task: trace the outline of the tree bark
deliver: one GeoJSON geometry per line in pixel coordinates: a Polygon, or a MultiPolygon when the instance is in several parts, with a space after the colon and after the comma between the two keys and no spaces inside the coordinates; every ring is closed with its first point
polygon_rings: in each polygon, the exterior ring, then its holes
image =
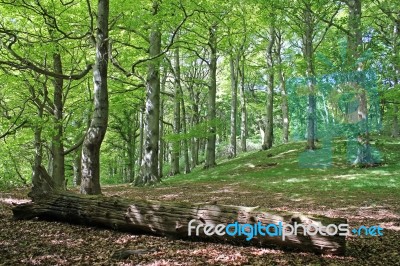
{"type": "MultiPolygon", "coordinates": [[[[40,194],[49,192],[53,190],[53,187],[43,178],[41,168],[42,168],[43,154],[42,131],[42,124],[37,124],[34,128],[34,142],[35,152],[33,165],[32,170],[32,182],[33,186],[31,192],[40,194]]],[[[42,119],[43,115],[44,106],[45,102],[38,102],[37,109],[38,113],[37,115],[39,119],[42,119]]],[[[45,91],[44,95],[47,96],[47,91],[45,91]]]]}
{"type": "MultiPolygon", "coordinates": [[[[183,142],[183,154],[185,162],[185,174],[187,174],[191,172],[190,164],[189,151],[189,140],[187,136],[187,120],[185,103],[185,99],[183,96],[183,91],[180,81],[179,83],[179,88],[181,97],[182,117],[182,129],[184,137],[183,142]]],[[[179,68],[179,81],[180,79],[180,66],[179,68]]]]}
{"type": "Polygon", "coordinates": [[[100,148],[107,129],[109,111],[108,94],[107,78],[108,62],[108,41],[109,43],[108,34],[109,4],[109,0],[99,0],[98,3],[97,24],[96,43],[96,51],[95,64],[93,69],[94,91],[94,108],[90,124],[83,143],[82,152],[82,177],[81,188],[80,190],[82,194],[101,194],[100,181],[100,148]]]}
{"type": "Polygon", "coordinates": [[[231,101],[230,132],[230,145],[228,153],[228,158],[232,158],[236,157],[237,146],[236,143],[236,136],[237,114],[237,83],[238,85],[237,78],[237,73],[236,68],[238,67],[238,63],[235,64],[235,61],[233,56],[231,53],[229,60],[230,64],[231,86],[231,101]]]}
{"type": "Polygon", "coordinates": [[[392,134],[391,136],[395,138],[399,136],[399,129],[398,118],[398,114],[399,110],[398,109],[398,105],[396,104],[394,104],[393,111],[392,129],[392,134]]]}
{"type": "Polygon", "coordinates": [[[53,84],[54,89],[52,106],[50,106],[53,116],[53,134],[51,143],[50,154],[48,162],[48,173],[53,179],[56,190],[57,189],[66,190],[65,171],[65,158],[63,142],[63,111],[64,107],[63,98],[63,78],[61,77],[63,74],[63,69],[61,57],[59,50],[59,45],[54,30],[57,26],[55,20],[47,24],[49,34],[54,44],[53,61],[53,72],[60,77],[54,77],[53,84]]]}
{"type": "MultiPolygon", "coordinates": [[[[192,137],[191,142],[191,169],[194,169],[199,163],[199,158],[200,140],[198,137],[192,137]]],[[[197,108],[197,104],[193,104],[193,114],[191,121],[191,123],[192,127],[193,127],[198,124],[198,109],[194,108],[196,106],[197,108]]]]}
{"type": "Polygon", "coordinates": [[[73,162],[73,171],[74,175],[73,184],[76,186],[80,186],[81,184],[82,177],[81,166],[81,162],[82,148],[80,148],[75,152],[73,162]]]}
{"type": "MultiPolygon", "coordinates": [[[[159,177],[162,178],[163,176],[164,154],[164,144],[165,144],[163,139],[164,131],[163,115],[164,113],[164,101],[165,100],[160,97],[160,109],[159,130],[159,142],[158,167],[159,177]]],[[[160,84],[161,93],[165,91],[165,85],[167,80],[168,74],[169,73],[165,70],[163,74],[161,85],[160,84]]]]}
{"type": "MultiPolygon", "coordinates": [[[[200,118],[199,109],[199,98],[198,94],[193,91],[193,84],[192,84],[188,86],[188,88],[189,92],[192,99],[192,111],[193,113],[191,119],[191,126],[193,127],[199,124],[199,116],[200,118]]],[[[194,169],[199,163],[199,157],[200,143],[200,139],[197,137],[192,137],[191,142],[191,169],[194,169]]]]}
{"type": "Polygon", "coordinates": [[[143,159],[143,155],[144,141],[144,110],[145,109],[141,108],[140,113],[140,118],[139,116],[140,122],[139,140],[139,152],[138,161],[138,165],[141,165],[141,163],[143,159]]]}
{"type": "Polygon", "coordinates": [[[241,119],[240,123],[241,123],[240,127],[241,131],[240,135],[241,143],[241,151],[243,152],[247,152],[247,108],[246,104],[245,85],[245,57],[243,54],[241,62],[241,71],[239,71],[241,81],[240,90],[240,97],[241,119]]]}
{"type": "MultiPolygon", "coordinates": [[[[55,184],[56,188],[64,190],[66,189],[65,176],[65,161],[63,141],[63,78],[54,78],[54,96],[53,100],[54,108],[53,106],[54,118],[54,130],[55,134],[52,139],[51,147],[52,161],[52,171],[50,175],[53,177],[55,184]]],[[[62,67],[61,55],[58,53],[53,53],[53,64],[54,72],[58,74],[63,74],[62,67]]]]}
{"type": "MultiPolygon", "coordinates": [[[[177,137],[181,132],[181,105],[180,107],[181,99],[181,87],[180,89],[181,84],[180,79],[181,79],[180,74],[180,62],[179,47],[176,47],[174,53],[174,64],[175,62],[174,70],[175,74],[174,95],[174,133],[177,137]]],[[[177,175],[180,171],[180,165],[179,163],[181,146],[180,144],[180,140],[174,140],[173,142],[172,157],[171,170],[170,175],[177,175]]]]}
{"type": "MultiPolygon", "coordinates": [[[[394,75],[395,75],[394,79],[395,85],[399,86],[400,84],[400,77],[399,79],[400,71],[400,38],[400,14],[398,13],[393,22],[394,23],[393,32],[393,61],[394,75]]],[[[395,102],[393,109],[392,131],[392,137],[398,137],[399,135],[398,112],[399,114],[398,106],[397,102],[396,104],[395,102]]]]}
{"type": "MultiPolygon", "coordinates": [[[[191,171],[189,155],[189,149],[188,138],[186,137],[187,129],[186,112],[184,98],[182,97],[181,96],[182,115],[182,130],[185,137],[183,141],[184,160],[185,164],[185,174],[190,173],[191,171]]],[[[181,87],[181,94],[183,97],[183,92],[181,87]]]]}
{"type": "Polygon", "coordinates": [[[306,74],[308,90],[309,95],[308,96],[307,121],[307,149],[312,150],[316,148],[315,144],[316,134],[316,109],[315,86],[315,79],[314,56],[313,38],[314,32],[314,26],[313,15],[311,11],[311,7],[310,3],[305,3],[306,7],[303,14],[304,18],[304,23],[305,31],[303,37],[303,56],[305,60],[306,64],[306,74]]]}
{"type": "MultiPolygon", "coordinates": [[[[159,134],[159,130],[160,86],[160,58],[149,61],[148,66],[146,93],[146,100],[145,117],[144,130],[145,134],[143,159],[141,165],[141,170],[140,174],[135,181],[135,185],[146,185],[160,182],[160,178],[158,170],[159,134]]],[[[160,54],[161,50],[161,34],[158,23],[155,23],[152,28],[149,38],[150,42],[149,57],[151,58],[160,54]]],[[[159,6],[159,1],[153,1],[153,15],[157,14],[159,6]]]]}
{"type": "Polygon", "coordinates": [[[277,37],[277,50],[278,72],[279,80],[280,86],[279,84],[281,95],[281,100],[282,122],[282,130],[283,143],[288,143],[289,139],[289,123],[288,104],[287,91],[286,93],[285,75],[283,70],[282,53],[282,36],[280,32],[278,32],[277,37]]]}
{"type": "Polygon", "coordinates": [[[352,70],[359,68],[355,64],[361,52],[362,39],[361,18],[362,13],[361,9],[362,3],[361,5],[361,0],[349,0],[346,2],[349,9],[348,18],[348,29],[350,34],[348,35],[347,50],[349,64],[352,70]]]}
{"type": "MultiPolygon", "coordinates": [[[[348,21],[349,32],[348,39],[348,64],[353,71],[363,71],[363,63],[357,61],[361,55],[362,45],[362,31],[361,27],[362,7],[362,0],[350,0],[346,2],[349,8],[348,21]]],[[[356,121],[350,121],[353,122],[357,122],[359,126],[359,133],[357,137],[359,142],[356,159],[354,160],[353,164],[358,165],[366,165],[374,163],[372,157],[369,138],[367,97],[366,90],[360,87],[360,84],[356,83],[352,86],[356,88],[358,104],[356,121]]]]}
{"type": "MultiPolygon", "coordinates": [[[[129,183],[134,182],[135,174],[135,163],[136,143],[136,138],[137,138],[135,130],[137,128],[133,125],[133,121],[130,121],[130,127],[132,127],[128,129],[129,139],[128,137],[129,142],[126,142],[127,148],[127,161],[128,159],[127,166],[127,172],[126,176],[128,177],[128,181],[129,183]]],[[[133,120],[134,118],[135,117],[131,116],[133,120]]]]}
{"type": "Polygon", "coordinates": [[[211,168],[216,166],[216,118],[216,90],[217,85],[216,81],[217,61],[217,25],[215,24],[209,28],[209,45],[211,53],[209,67],[210,80],[208,97],[207,116],[209,127],[207,141],[207,145],[206,160],[204,168],[211,168]]]}
{"type": "Polygon", "coordinates": [[[327,234],[327,229],[320,228],[331,224],[347,224],[347,219],[331,218],[320,216],[309,216],[284,212],[258,212],[257,207],[253,208],[238,206],[222,205],[202,203],[198,204],[177,203],[137,200],[133,202],[116,197],[105,197],[80,195],[69,193],[60,194],[56,193],[39,198],[33,203],[22,204],[13,208],[14,219],[32,219],[36,217],[48,220],[55,220],[92,226],[97,226],[135,233],[145,233],[184,239],[216,241],[232,244],[247,244],[264,247],[271,246],[285,248],[292,248],[300,250],[326,254],[344,255],[346,246],[345,236],[340,236],[338,232],[327,234]],[[204,232],[204,227],[200,228],[198,237],[194,226],[199,225],[214,225],[221,224],[226,225],[235,222],[241,225],[248,224],[255,224],[259,222],[263,225],[272,224],[277,225],[281,222],[282,226],[300,224],[305,226],[312,224],[316,230],[314,235],[304,236],[301,226],[296,236],[287,234],[284,241],[281,236],[262,236],[258,235],[246,242],[246,235],[238,236],[219,235],[207,236],[204,232]],[[192,235],[188,236],[188,225],[190,220],[194,220],[190,231],[192,235]]]}
{"type": "Polygon", "coordinates": [[[266,105],[266,117],[264,135],[265,133],[262,149],[265,150],[272,148],[273,140],[273,110],[274,88],[274,65],[273,52],[273,48],[275,44],[276,34],[275,25],[271,25],[270,34],[271,38],[267,50],[267,58],[268,78],[268,82],[266,92],[267,96],[266,105]]]}

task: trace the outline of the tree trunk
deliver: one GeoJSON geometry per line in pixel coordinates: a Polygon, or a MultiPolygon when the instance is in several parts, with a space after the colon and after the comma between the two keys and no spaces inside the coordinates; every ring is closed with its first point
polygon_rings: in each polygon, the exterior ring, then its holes
{"type": "MultiPolygon", "coordinates": [[[[159,177],[162,178],[163,176],[164,153],[164,139],[163,141],[164,129],[163,117],[164,111],[164,99],[160,98],[160,109],[159,130],[159,142],[158,167],[159,177]]],[[[163,76],[161,84],[161,92],[165,92],[165,86],[168,75],[168,73],[165,69],[163,76]]]]}
{"type": "Polygon", "coordinates": [[[43,83],[43,92],[39,93],[44,97],[42,101],[36,96],[35,87],[29,87],[34,103],[37,108],[37,115],[38,121],[33,125],[34,133],[34,147],[35,151],[33,164],[32,167],[32,188],[28,195],[33,198],[37,195],[41,195],[49,193],[53,191],[55,187],[54,181],[52,177],[51,178],[46,170],[42,165],[43,161],[43,142],[42,138],[43,124],[42,126],[44,111],[45,107],[48,96],[47,84],[43,83]]]}
{"type": "Polygon", "coordinates": [[[275,40],[276,34],[275,28],[272,24],[271,28],[270,33],[271,38],[267,50],[267,57],[268,77],[268,81],[266,93],[267,93],[266,110],[266,117],[264,135],[265,133],[262,149],[265,150],[272,148],[273,140],[273,110],[274,88],[274,65],[273,52],[273,48],[275,44],[275,40]]]}
{"type": "MultiPolygon", "coordinates": [[[[35,152],[33,165],[32,170],[32,182],[33,186],[31,192],[39,194],[46,193],[53,190],[53,188],[42,176],[42,170],[41,172],[43,158],[43,154],[42,133],[42,124],[37,124],[34,128],[34,142],[35,152]]],[[[39,103],[37,107],[38,111],[38,119],[42,119],[43,115],[44,103],[39,103]]],[[[47,95],[45,92],[45,96],[47,95]]]]}
{"type": "MultiPolygon", "coordinates": [[[[198,164],[198,157],[199,143],[199,139],[195,137],[192,137],[191,142],[191,169],[194,169],[198,164]]],[[[194,123],[192,120],[192,128],[194,124],[194,123]]]]}
{"type": "MultiPolygon", "coordinates": [[[[180,107],[181,99],[181,90],[180,85],[181,87],[180,78],[180,64],[179,47],[176,47],[174,53],[175,60],[175,64],[174,68],[175,68],[174,101],[174,133],[177,137],[179,139],[178,136],[181,132],[181,105],[180,107]]],[[[180,156],[180,140],[174,140],[173,143],[172,156],[171,170],[170,175],[177,175],[180,171],[180,166],[179,162],[180,156]]]]}
{"type": "Polygon", "coordinates": [[[112,125],[118,133],[123,141],[122,147],[123,155],[120,157],[122,162],[118,162],[119,168],[121,172],[120,174],[123,178],[123,182],[129,183],[134,182],[135,174],[136,146],[136,142],[137,136],[136,132],[139,128],[138,123],[138,117],[136,109],[126,109],[120,112],[122,114],[122,118],[118,116],[114,115],[115,122],[118,126],[112,125]]]}
{"type": "MultiPolygon", "coordinates": [[[[362,0],[350,0],[346,2],[349,8],[348,23],[349,32],[348,39],[348,64],[353,71],[363,71],[363,63],[357,61],[361,55],[362,45],[362,31],[361,27],[362,7],[362,0]]],[[[367,97],[365,88],[360,88],[360,84],[355,83],[353,87],[355,87],[357,91],[357,100],[359,103],[357,110],[357,114],[356,121],[359,125],[358,143],[359,142],[356,158],[353,164],[360,165],[367,165],[373,163],[369,139],[367,97]]]]}
{"type": "Polygon", "coordinates": [[[81,193],[86,194],[101,194],[100,181],[100,148],[107,129],[109,104],[108,99],[107,74],[108,64],[108,29],[109,7],[109,0],[99,0],[98,3],[97,25],[96,42],[96,51],[95,64],[93,69],[94,91],[94,109],[89,127],[84,140],[82,150],[82,172],[81,193]]]}
{"type": "Polygon", "coordinates": [[[307,149],[312,150],[316,148],[315,144],[316,134],[316,110],[315,87],[315,80],[314,57],[314,50],[313,43],[314,27],[313,16],[311,12],[311,6],[309,3],[305,3],[306,7],[304,11],[304,22],[305,30],[303,38],[303,54],[306,64],[306,74],[308,90],[309,95],[308,96],[307,123],[307,149]]]}
{"type": "MultiPolygon", "coordinates": [[[[145,126],[144,124],[145,139],[143,159],[141,165],[141,172],[135,181],[135,185],[144,185],[156,183],[160,181],[158,170],[158,155],[159,149],[158,145],[159,139],[159,127],[160,79],[160,58],[149,61],[148,70],[146,92],[145,126]]],[[[161,50],[161,34],[158,23],[155,23],[152,28],[149,39],[150,41],[149,57],[151,58],[160,54],[161,50]]],[[[158,1],[153,1],[153,15],[156,15],[159,7],[158,1]]]]}
{"type": "Polygon", "coordinates": [[[396,104],[395,103],[393,109],[393,113],[392,130],[392,137],[397,137],[399,136],[399,132],[398,117],[398,105],[396,104]]]}
{"type": "Polygon", "coordinates": [[[361,17],[361,0],[349,0],[345,3],[347,3],[349,9],[348,20],[348,29],[350,34],[347,36],[348,40],[347,45],[348,62],[351,70],[355,70],[359,67],[355,64],[360,55],[362,46],[362,40],[361,17]]]}
{"type": "MultiPolygon", "coordinates": [[[[56,188],[64,190],[66,189],[65,176],[65,160],[64,156],[63,135],[63,79],[59,78],[54,78],[54,106],[53,110],[54,114],[54,130],[55,134],[52,139],[51,147],[52,161],[52,173],[50,174],[53,178],[55,183],[56,188]]],[[[62,74],[62,66],[61,55],[58,53],[53,53],[53,65],[55,73],[62,74]]]]}
{"type": "MultiPolygon", "coordinates": [[[[190,97],[192,100],[192,106],[191,104],[192,111],[191,124],[192,128],[199,124],[199,108],[198,104],[199,100],[198,98],[198,94],[194,92],[193,87],[194,86],[193,82],[187,86],[190,97]]],[[[191,140],[191,169],[194,169],[199,163],[198,156],[200,144],[200,141],[198,137],[192,137],[191,140]]]]}
{"type": "Polygon", "coordinates": [[[144,110],[145,109],[141,108],[140,113],[140,122],[139,141],[139,151],[138,162],[138,166],[139,164],[140,166],[143,159],[144,138],[144,110]]]}
{"type": "Polygon", "coordinates": [[[70,193],[56,194],[58,193],[39,198],[33,203],[22,204],[13,208],[14,219],[32,219],[36,217],[48,220],[56,220],[73,223],[111,228],[111,229],[136,233],[145,233],[184,239],[203,240],[209,240],[227,243],[254,245],[260,247],[272,246],[284,248],[294,248],[299,250],[327,254],[344,255],[346,244],[344,235],[338,233],[348,233],[346,229],[339,228],[336,232],[328,231],[326,225],[331,224],[338,225],[347,223],[346,219],[311,216],[281,212],[264,212],[256,211],[257,207],[253,208],[238,206],[207,204],[199,204],[177,203],[137,200],[133,202],[116,197],[102,197],[79,195],[70,193]],[[248,242],[246,238],[249,231],[243,231],[242,235],[230,236],[226,234],[209,236],[204,233],[204,225],[214,228],[218,224],[225,225],[236,222],[241,225],[261,225],[274,224],[278,230],[267,229],[269,233],[278,232],[286,233],[284,241],[282,236],[267,236],[254,235],[248,242]],[[304,227],[298,226],[298,234],[289,235],[285,229],[296,224],[304,227]],[[313,233],[304,237],[303,228],[312,223],[313,233]],[[200,235],[196,236],[195,226],[201,226],[198,231],[200,235]],[[278,229],[280,222],[282,227],[278,229]]]}
{"type": "Polygon", "coordinates": [[[132,183],[130,182],[134,182],[135,174],[134,167],[135,169],[135,161],[136,145],[136,141],[135,132],[132,132],[131,139],[130,143],[127,143],[128,147],[127,148],[127,157],[128,161],[127,166],[127,173],[126,175],[128,178],[127,182],[132,183]]]}
{"type": "Polygon", "coordinates": [[[241,136],[240,134],[241,142],[241,151],[246,153],[247,149],[247,109],[246,105],[245,86],[245,57],[243,54],[241,62],[241,71],[239,71],[240,76],[241,80],[240,91],[240,98],[241,118],[241,127],[240,125],[241,131],[241,136]]]}
{"type": "MultiPolygon", "coordinates": [[[[393,55],[394,53],[393,60],[393,66],[395,75],[394,79],[395,85],[399,86],[400,84],[400,80],[399,76],[400,72],[400,61],[399,63],[400,57],[400,43],[399,45],[400,39],[400,14],[396,14],[398,15],[394,21],[393,38],[393,55]]],[[[399,135],[398,113],[399,113],[398,107],[398,103],[394,103],[393,111],[392,132],[392,137],[398,137],[399,135]]]]}
{"type": "MultiPolygon", "coordinates": [[[[134,157],[133,164],[131,178],[130,182],[133,183],[135,179],[136,175],[136,161],[137,145],[137,140],[138,134],[136,134],[137,128],[136,129],[134,133],[133,146],[134,153],[133,151],[133,159],[134,157]]],[[[137,116],[136,117],[137,119],[137,116]]]]}
{"type": "MultiPolygon", "coordinates": [[[[53,133],[49,155],[48,166],[48,173],[53,179],[55,188],[63,190],[66,190],[65,171],[65,159],[63,143],[63,83],[63,79],[54,77],[53,82],[54,91],[53,96],[53,100],[51,108],[53,117],[53,133]]],[[[59,52],[59,44],[53,30],[57,27],[56,22],[52,20],[47,24],[48,28],[48,32],[54,44],[53,61],[53,69],[54,73],[62,75],[63,71],[61,56],[59,52]]]]}
{"type": "Polygon", "coordinates": [[[286,86],[283,72],[281,72],[280,75],[281,93],[282,99],[281,108],[282,112],[283,130],[283,143],[288,143],[289,141],[289,119],[288,106],[288,102],[286,90],[286,86]]]}
{"type": "MultiPolygon", "coordinates": [[[[183,133],[185,136],[185,137],[183,141],[184,161],[185,163],[185,174],[190,173],[191,171],[189,155],[189,149],[188,138],[186,137],[187,131],[187,122],[186,111],[185,106],[184,97],[181,97],[182,117],[182,127],[183,133]]],[[[180,86],[181,91],[181,95],[183,96],[183,92],[181,87],[180,86]]]]}
{"type": "MultiPolygon", "coordinates": [[[[200,143],[200,139],[196,137],[193,137],[191,141],[191,169],[194,169],[199,163],[199,157],[200,143]]],[[[193,121],[192,124],[192,125],[196,125],[193,121]]]]}
{"type": "Polygon", "coordinates": [[[235,63],[232,53],[230,56],[230,63],[231,85],[231,98],[232,96],[231,102],[230,133],[230,145],[228,153],[228,158],[232,158],[236,157],[236,149],[237,151],[236,142],[236,135],[237,113],[237,74],[236,67],[238,66],[237,62],[235,67],[235,63]]]}
{"type": "Polygon", "coordinates": [[[204,168],[211,168],[216,166],[216,124],[216,89],[217,85],[216,82],[217,60],[217,25],[213,24],[209,29],[209,45],[211,53],[210,61],[209,66],[210,78],[209,91],[208,96],[207,117],[209,125],[207,141],[207,145],[206,160],[204,168]]]}
{"type": "MultiPolygon", "coordinates": [[[[181,84],[180,56],[180,51],[179,46],[175,50],[175,91],[175,101],[179,101],[179,104],[175,102],[175,106],[177,113],[179,113],[175,119],[180,119],[175,121],[179,125],[179,129],[178,133],[179,135],[181,130],[180,123],[182,123],[182,129],[184,137],[183,142],[183,149],[185,168],[184,173],[191,173],[189,154],[189,150],[188,140],[186,136],[187,131],[186,112],[184,101],[183,92],[181,84]],[[182,110],[182,116],[180,115],[180,110],[182,110]],[[179,106],[179,111],[178,109],[179,106]]],[[[180,142],[178,142],[178,163],[175,163],[177,167],[179,173],[179,151],[181,150],[180,146],[180,142]]]]}
{"type": "Polygon", "coordinates": [[[80,186],[81,184],[82,177],[81,168],[81,162],[82,148],[78,148],[74,155],[73,164],[73,171],[74,175],[73,184],[76,186],[80,186]]]}
{"type": "Polygon", "coordinates": [[[281,95],[281,101],[282,121],[283,139],[283,143],[288,143],[289,139],[289,124],[288,103],[287,93],[286,90],[285,77],[283,69],[282,54],[282,36],[280,32],[278,32],[277,39],[277,50],[278,72],[279,80],[280,86],[279,84],[281,95]]]}
{"type": "MultiPolygon", "coordinates": [[[[199,143],[201,154],[205,157],[206,157],[206,151],[207,143],[207,139],[200,139],[200,143],[199,143]]],[[[198,162],[200,163],[204,163],[205,161],[205,159],[201,161],[198,162]]]]}

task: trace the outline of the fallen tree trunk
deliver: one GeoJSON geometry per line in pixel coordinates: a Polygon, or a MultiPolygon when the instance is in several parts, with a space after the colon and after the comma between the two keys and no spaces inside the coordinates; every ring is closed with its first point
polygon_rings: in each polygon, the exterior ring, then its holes
{"type": "Polygon", "coordinates": [[[60,193],[49,194],[42,197],[36,197],[34,202],[19,205],[13,208],[14,219],[32,219],[36,217],[47,220],[56,220],[93,226],[98,226],[136,233],[145,233],[182,239],[205,240],[248,245],[291,248],[325,254],[345,255],[345,234],[334,230],[335,226],[340,228],[339,224],[347,224],[346,219],[336,219],[320,216],[316,217],[306,216],[298,214],[270,212],[260,212],[253,208],[237,206],[210,204],[193,204],[136,200],[133,202],[116,197],[88,196],[64,192],[60,193]],[[222,223],[220,227],[232,223],[229,229],[230,233],[214,226],[222,223]],[[298,228],[297,235],[289,233],[290,226],[294,227],[297,223],[298,228]],[[303,234],[305,226],[311,227],[307,236],[303,234]],[[265,225],[271,224],[267,229],[260,229],[261,225],[265,225]],[[329,223],[335,225],[326,227],[329,223]],[[211,236],[210,232],[215,232],[211,236]]]}

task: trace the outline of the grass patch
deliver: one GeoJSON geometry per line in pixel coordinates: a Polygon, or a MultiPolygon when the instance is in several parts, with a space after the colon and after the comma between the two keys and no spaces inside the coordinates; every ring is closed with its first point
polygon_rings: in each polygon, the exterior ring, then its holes
{"type": "Polygon", "coordinates": [[[355,168],[346,162],[346,142],[342,140],[335,141],[332,145],[332,162],[330,167],[318,168],[304,168],[299,163],[299,155],[304,152],[305,142],[299,142],[280,145],[267,151],[260,151],[244,154],[234,159],[219,161],[216,168],[203,170],[199,167],[189,174],[164,178],[162,183],[155,187],[196,187],[207,186],[219,188],[224,186],[233,187],[238,191],[254,193],[256,195],[263,194],[272,197],[279,195],[282,200],[294,201],[302,201],[318,205],[328,205],[332,207],[338,207],[348,205],[358,205],[367,203],[400,202],[400,156],[398,152],[400,145],[398,140],[385,139],[380,141],[377,147],[380,151],[384,160],[382,166],[370,168],[355,168]]]}

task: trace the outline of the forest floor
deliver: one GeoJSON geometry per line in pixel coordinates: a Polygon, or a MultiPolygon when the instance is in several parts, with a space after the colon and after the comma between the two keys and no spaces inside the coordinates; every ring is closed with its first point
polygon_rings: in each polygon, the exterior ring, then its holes
{"type": "Polygon", "coordinates": [[[190,174],[164,178],[162,184],[152,187],[133,187],[129,185],[103,186],[103,194],[119,196],[132,199],[148,199],[164,201],[177,201],[194,202],[215,201],[219,204],[227,204],[249,206],[259,206],[265,209],[295,211],[310,214],[321,214],[326,216],[347,218],[351,227],[363,225],[369,226],[378,225],[384,228],[384,235],[379,237],[348,236],[346,256],[331,256],[264,248],[235,246],[225,244],[170,240],[166,238],[142,235],[137,235],[55,222],[33,221],[12,221],[11,205],[26,201],[28,189],[17,189],[0,193],[0,265],[400,265],[400,140],[386,140],[375,144],[381,153],[383,162],[379,167],[367,168],[355,168],[346,163],[346,142],[337,140],[333,146],[333,162],[331,167],[319,168],[300,168],[298,162],[299,154],[304,151],[304,143],[293,143],[276,147],[268,151],[261,151],[244,154],[232,160],[221,161],[216,168],[207,170],[197,169],[190,174]],[[123,248],[148,250],[149,252],[130,256],[124,260],[111,258],[114,252],[123,248]]]}

